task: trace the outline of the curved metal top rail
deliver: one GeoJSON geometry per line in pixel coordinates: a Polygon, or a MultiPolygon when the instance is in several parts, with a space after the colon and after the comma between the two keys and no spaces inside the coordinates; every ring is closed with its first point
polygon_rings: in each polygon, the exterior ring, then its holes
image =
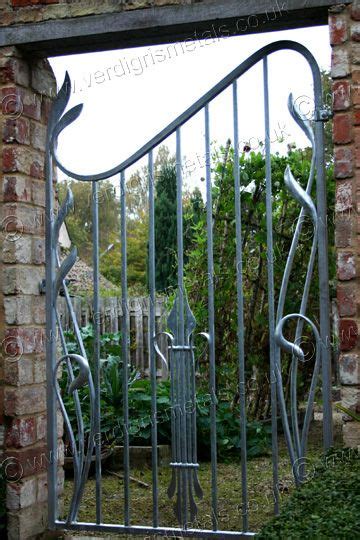
{"type": "MultiPolygon", "coordinates": [[[[50,148],[57,166],[67,175],[77,180],[84,181],[97,181],[104,180],[121,173],[141,159],[177,130],[232,84],[236,80],[259,62],[272,53],[282,50],[292,50],[302,55],[308,62],[313,74],[315,107],[317,109],[322,107],[321,85],[321,74],[315,58],[309,50],[301,44],[290,40],[281,40],[263,47],[248,58],[232,71],[166,127],[128,158],[118,165],[107,171],[93,175],[84,175],[75,173],[66,168],[60,161],[56,152],[58,137],[65,128],[76,120],[81,113],[83,105],[77,105],[63,115],[53,128],[50,148]]],[[[70,98],[71,90],[71,83],[67,72],[64,83],[58,95],[57,100],[62,100],[64,107],[59,106],[64,110],[70,98]]]]}

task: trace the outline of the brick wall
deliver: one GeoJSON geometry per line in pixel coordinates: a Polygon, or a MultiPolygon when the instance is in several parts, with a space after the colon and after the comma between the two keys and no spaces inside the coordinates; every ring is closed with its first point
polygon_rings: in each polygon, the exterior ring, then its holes
{"type": "MultiPolygon", "coordinates": [[[[337,294],[340,323],[339,331],[341,355],[339,369],[342,387],[341,396],[343,405],[360,413],[360,353],[358,333],[359,315],[359,285],[360,221],[358,215],[360,208],[360,1],[355,1],[352,6],[335,8],[331,10],[329,21],[332,58],[334,126],[333,137],[335,149],[336,205],[336,226],[337,272],[338,281],[337,294]]],[[[346,422],[343,427],[344,443],[348,445],[360,444],[360,424],[355,422],[346,422]]]]}
{"type": "Polygon", "coordinates": [[[6,26],[16,24],[31,22],[37,22],[42,20],[59,19],[82,16],[117,12],[128,10],[148,8],[155,6],[159,6],[200,3],[203,0],[73,0],[69,1],[65,0],[1,0],[0,15],[0,25],[6,26]]]}
{"type": "MultiPolygon", "coordinates": [[[[55,93],[54,79],[47,62],[28,63],[14,48],[0,49],[0,92],[1,114],[0,167],[1,249],[0,272],[1,279],[0,294],[1,391],[0,400],[1,423],[5,425],[5,432],[2,462],[7,480],[8,539],[16,540],[29,538],[45,530],[47,517],[47,465],[50,458],[46,449],[46,383],[45,360],[45,297],[39,295],[39,283],[45,274],[44,233],[45,184],[43,171],[46,124],[51,101],[49,97],[55,93]]],[[[61,487],[63,477],[60,468],[59,481],[61,487]]],[[[63,423],[59,422],[60,437],[63,423]]]]}

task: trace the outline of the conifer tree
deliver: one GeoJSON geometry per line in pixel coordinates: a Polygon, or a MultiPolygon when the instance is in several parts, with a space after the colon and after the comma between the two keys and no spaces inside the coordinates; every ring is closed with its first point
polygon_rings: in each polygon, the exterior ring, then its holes
{"type": "Polygon", "coordinates": [[[176,285],[176,252],[177,242],[176,211],[176,166],[173,160],[167,160],[160,164],[156,180],[155,193],[155,234],[156,256],[155,278],[157,291],[163,291],[176,285]]]}

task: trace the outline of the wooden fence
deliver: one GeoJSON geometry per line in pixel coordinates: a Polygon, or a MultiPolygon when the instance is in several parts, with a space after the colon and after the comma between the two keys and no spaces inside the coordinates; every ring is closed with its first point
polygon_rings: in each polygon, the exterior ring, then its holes
{"type": "MultiPolygon", "coordinates": [[[[135,367],[145,375],[149,375],[149,298],[129,298],[128,305],[128,311],[130,334],[130,351],[131,365],[135,367]]],[[[121,299],[117,297],[104,297],[100,299],[100,307],[98,316],[101,334],[117,332],[121,330],[122,309],[121,303],[121,299]]],[[[82,327],[92,323],[94,319],[93,307],[91,298],[79,297],[73,297],[72,302],[78,324],[82,327]]],[[[166,317],[167,315],[165,298],[158,298],[156,304],[156,328],[157,334],[166,330],[166,317]]],[[[63,329],[68,330],[72,329],[72,324],[64,297],[58,297],[58,307],[63,329]]],[[[160,335],[157,341],[160,350],[167,360],[168,358],[168,345],[166,336],[160,335]]],[[[157,373],[159,378],[167,378],[168,374],[167,369],[158,357],[157,362],[157,373]]]]}

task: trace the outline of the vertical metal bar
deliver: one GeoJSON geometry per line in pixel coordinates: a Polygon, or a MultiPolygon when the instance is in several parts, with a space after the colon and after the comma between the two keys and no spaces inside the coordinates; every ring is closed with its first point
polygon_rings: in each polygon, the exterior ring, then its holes
{"type": "Polygon", "coordinates": [[[157,444],[157,376],[155,346],[156,324],[156,294],[155,271],[155,208],[154,197],[155,185],[153,155],[153,151],[149,151],[148,160],[149,188],[149,282],[150,304],[149,331],[149,346],[150,366],[151,388],[152,447],[152,485],[153,507],[153,526],[158,528],[158,467],[157,444]]]}
{"type": "Polygon", "coordinates": [[[275,322],[274,260],[273,255],[273,229],[272,206],[272,180],[271,157],[270,128],[269,94],[268,75],[268,59],[266,56],[263,60],[264,98],[265,128],[266,171],[266,212],[267,234],[267,262],[268,284],[269,326],[270,356],[270,373],[271,395],[272,444],[273,485],[274,507],[274,513],[278,515],[279,509],[278,476],[278,449],[277,426],[277,402],[275,354],[275,342],[274,338],[275,322]]]}
{"type": "Polygon", "coordinates": [[[125,173],[121,171],[120,180],[121,231],[121,279],[122,301],[122,352],[123,374],[123,416],[124,428],[123,430],[124,442],[124,522],[127,527],[130,521],[130,514],[129,485],[130,481],[129,474],[129,428],[128,401],[128,373],[129,351],[128,305],[127,286],[127,241],[126,218],[126,196],[125,173]]]}
{"type": "Polygon", "coordinates": [[[56,247],[54,244],[54,235],[53,231],[54,227],[53,182],[53,162],[50,151],[50,142],[51,126],[49,125],[47,134],[45,167],[46,189],[45,227],[46,239],[45,251],[46,255],[46,363],[47,389],[47,447],[50,454],[49,458],[48,477],[48,515],[50,528],[52,528],[58,516],[57,485],[57,431],[56,396],[52,381],[56,362],[56,332],[55,293],[54,287],[56,263],[55,255],[56,253],[56,247]]]}
{"type": "Polygon", "coordinates": [[[211,177],[210,131],[209,106],[205,105],[205,145],[206,167],[206,194],[207,216],[207,244],[208,286],[208,316],[209,350],[210,382],[211,409],[210,411],[211,431],[211,485],[212,507],[212,527],[215,532],[218,528],[217,474],[217,438],[216,415],[216,369],[215,346],[215,318],[214,295],[214,271],[213,248],[213,207],[211,177]]]}
{"type": "Polygon", "coordinates": [[[244,340],[245,335],[244,328],[244,308],[243,285],[243,266],[242,243],[242,224],[241,203],[240,180],[239,147],[238,106],[237,81],[233,82],[233,105],[234,127],[234,166],[235,200],[236,232],[236,265],[237,269],[236,276],[237,297],[238,349],[239,381],[240,410],[241,432],[241,460],[242,482],[242,509],[243,531],[248,531],[248,508],[247,485],[247,435],[246,431],[247,427],[246,402],[245,385],[245,363],[244,340]]]}
{"type": "MultiPolygon", "coordinates": [[[[181,137],[180,128],[176,129],[176,165],[177,187],[177,238],[178,272],[179,315],[179,344],[185,346],[184,313],[184,258],[183,235],[183,214],[182,191],[183,185],[182,174],[181,137]]],[[[187,463],[187,443],[186,420],[185,369],[185,363],[186,359],[184,353],[180,351],[178,353],[178,362],[180,385],[180,421],[182,434],[181,441],[181,459],[182,463],[187,463]]],[[[183,467],[180,471],[182,490],[182,514],[183,528],[187,527],[187,510],[188,498],[187,490],[188,480],[187,482],[188,472],[187,468],[183,467]]]]}
{"type": "MultiPolygon", "coordinates": [[[[324,449],[327,450],[333,445],[333,433],[332,400],[331,389],[332,385],[331,362],[330,329],[330,308],[329,285],[328,250],[327,215],[326,185],[325,170],[324,143],[324,129],[323,122],[318,119],[315,123],[316,159],[316,168],[317,174],[316,179],[317,201],[318,225],[318,263],[319,273],[320,317],[321,354],[322,376],[323,406],[323,437],[324,449]]],[[[316,74],[313,67],[314,85],[315,109],[318,113],[323,109],[322,86],[320,71],[316,64],[316,74]]]]}
{"type": "Polygon", "coordinates": [[[96,438],[95,442],[96,456],[96,521],[99,525],[102,521],[101,499],[102,495],[101,480],[102,475],[101,468],[101,432],[100,417],[101,413],[100,398],[100,380],[101,376],[100,357],[100,328],[99,291],[99,224],[98,201],[98,186],[97,182],[92,182],[92,229],[93,251],[93,294],[94,332],[94,375],[95,397],[95,408],[94,412],[95,420],[95,430],[96,438]]]}

